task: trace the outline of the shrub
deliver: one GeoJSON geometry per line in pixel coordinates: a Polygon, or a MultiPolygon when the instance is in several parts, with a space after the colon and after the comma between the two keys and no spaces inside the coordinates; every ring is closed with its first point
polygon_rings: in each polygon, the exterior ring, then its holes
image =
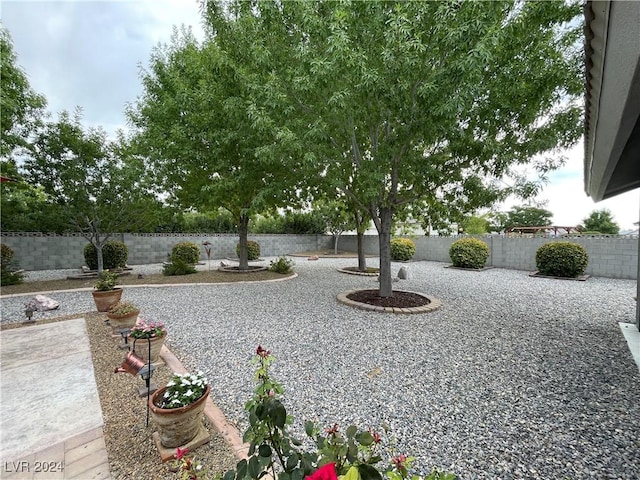
{"type": "Polygon", "coordinates": [[[279,257],[276,261],[272,260],[270,264],[269,270],[276,273],[285,274],[290,272],[294,263],[293,261],[284,257],[279,257]]]}
{"type": "Polygon", "coordinates": [[[550,242],[539,247],[536,253],[536,265],[540,274],[544,275],[573,278],[583,274],[586,269],[588,262],[588,255],[585,249],[581,245],[571,242],[550,242]]]}
{"type": "Polygon", "coordinates": [[[391,255],[391,259],[395,261],[407,261],[411,259],[415,253],[415,245],[413,241],[409,239],[405,238],[393,238],[390,243],[391,255]]]}
{"type": "Polygon", "coordinates": [[[193,242],[185,241],[177,243],[173,246],[171,256],[171,263],[182,262],[188,264],[193,265],[197,264],[200,258],[200,246],[193,242]]]}
{"type": "Polygon", "coordinates": [[[323,234],[326,229],[326,223],[323,218],[321,212],[317,211],[312,211],[310,212],[287,212],[283,220],[283,233],[288,234],[323,234]]]}
{"type": "MultiPolygon", "coordinates": [[[[259,243],[255,241],[249,240],[247,243],[247,248],[248,260],[257,260],[260,255],[260,247],[259,243]]],[[[239,258],[240,255],[240,244],[238,243],[236,247],[236,253],[239,258]]]]}
{"type": "Polygon", "coordinates": [[[449,250],[449,254],[453,264],[455,267],[479,269],[484,267],[490,253],[488,245],[483,241],[473,238],[465,238],[454,241],[449,250]]]}
{"type": "MultiPolygon", "coordinates": [[[[103,257],[103,269],[115,269],[125,267],[128,257],[128,248],[124,243],[116,240],[110,240],[105,242],[102,249],[103,257]]],[[[97,252],[96,248],[91,242],[84,247],[84,256],[86,264],[90,270],[97,270],[98,267],[97,252]]]]}
{"type": "Polygon", "coordinates": [[[163,265],[163,275],[168,276],[177,276],[191,274],[196,273],[196,269],[194,264],[188,263],[179,259],[175,259],[170,263],[163,265]]]}
{"type": "Polygon", "coordinates": [[[11,248],[4,244],[0,244],[0,285],[3,286],[19,284],[23,282],[24,274],[17,270],[13,260],[14,252],[11,248]]]}

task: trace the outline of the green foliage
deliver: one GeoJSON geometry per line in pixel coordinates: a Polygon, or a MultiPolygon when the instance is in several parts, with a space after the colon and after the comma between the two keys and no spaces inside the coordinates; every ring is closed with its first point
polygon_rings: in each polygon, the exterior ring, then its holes
{"type": "Polygon", "coordinates": [[[393,238],[390,243],[391,255],[391,259],[395,261],[407,261],[411,259],[415,253],[416,249],[415,244],[412,240],[405,238],[393,238]]]}
{"type": "Polygon", "coordinates": [[[501,222],[502,229],[506,230],[513,227],[522,226],[544,226],[551,225],[551,219],[554,214],[550,211],[542,208],[523,206],[515,206],[503,216],[497,220],[501,222]]]}
{"type": "Polygon", "coordinates": [[[539,273],[543,275],[573,278],[582,275],[585,271],[588,264],[588,255],[585,249],[579,244],[571,242],[551,242],[543,245],[536,251],[536,265],[539,273]]]}
{"type": "Polygon", "coordinates": [[[285,257],[280,257],[276,260],[271,260],[269,270],[276,273],[285,274],[291,272],[292,268],[295,263],[291,260],[285,257]]]}
{"type": "Polygon", "coordinates": [[[194,264],[185,262],[184,260],[176,259],[167,264],[163,265],[163,275],[168,276],[178,276],[191,274],[196,273],[196,269],[194,264]]]}
{"type": "Polygon", "coordinates": [[[94,288],[99,291],[107,291],[114,290],[116,285],[118,282],[118,276],[116,272],[111,272],[107,269],[105,269],[98,274],[97,280],[95,284],[94,283],[94,288]]]}
{"type": "Polygon", "coordinates": [[[232,215],[227,211],[221,209],[215,212],[205,213],[194,213],[190,212],[183,215],[181,224],[180,231],[186,233],[237,233],[238,229],[235,221],[232,215]]]}
{"type": "MultiPolygon", "coordinates": [[[[258,346],[253,362],[256,367],[254,378],[257,383],[253,397],[244,405],[249,417],[249,425],[242,439],[249,444],[248,458],[238,462],[235,469],[227,471],[223,476],[222,480],[256,480],[268,476],[276,480],[301,480],[322,468],[318,478],[338,480],[338,476],[347,480],[382,480],[383,475],[391,480],[423,480],[417,475],[408,475],[414,458],[401,455],[392,458],[388,465],[380,465],[385,457],[391,457],[384,449],[383,432],[377,432],[371,429],[365,430],[353,425],[341,431],[337,424],[322,430],[311,421],[304,422],[305,432],[314,446],[313,450],[303,450],[302,442],[291,435],[288,428],[293,422],[282,400],[284,390],[281,384],[270,377],[269,370],[274,360],[269,351],[258,346]]],[[[456,480],[457,476],[434,469],[424,480],[456,480]]]]}
{"type": "Polygon", "coordinates": [[[453,242],[449,250],[450,257],[454,266],[464,268],[470,268],[479,269],[484,267],[490,253],[488,245],[484,242],[480,240],[472,238],[464,238],[453,242]]]}
{"type": "MultiPolygon", "coordinates": [[[[115,269],[125,267],[128,257],[128,247],[122,242],[115,240],[107,240],[102,247],[103,262],[104,262],[103,268],[108,269],[115,269]]],[[[98,267],[97,252],[96,246],[90,243],[85,246],[83,251],[85,262],[88,268],[92,270],[97,270],[98,267]]]]}
{"type": "Polygon", "coordinates": [[[284,217],[283,222],[283,233],[288,234],[323,234],[326,229],[326,224],[321,212],[315,210],[310,212],[287,212],[284,217]]]}
{"type": "Polygon", "coordinates": [[[460,224],[462,231],[466,234],[475,235],[479,235],[484,234],[488,232],[490,227],[489,221],[485,217],[473,216],[469,216],[464,219],[460,224]]]}
{"type": "Polygon", "coordinates": [[[18,271],[13,259],[14,255],[14,252],[11,248],[4,244],[0,244],[0,285],[2,286],[19,284],[23,282],[24,274],[18,271]]]}
{"type": "Polygon", "coordinates": [[[284,217],[280,215],[276,215],[274,216],[265,216],[267,217],[260,216],[252,223],[251,232],[255,234],[280,234],[284,233],[284,217]]]}
{"type": "MultiPolygon", "coordinates": [[[[258,242],[249,240],[247,243],[247,252],[248,260],[252,261],[253,260],[258,260],[260,256],[260,246],[258,242]]],[[[236,246],[236,254],[240,257],[240,242],[236,246]]]]}
{"type": "Polygon", "coordinates": [[[605,209],[592,211],[589,216],[583,220],[583,225],[584,229],[590,232],[598,232],[602,234],[619,234],[619,225],[614,221],[612,213],[607,209],[605,209]]]}
{"type": "Polygon", "coordinates": [[[193,265],[197,264],[200,258],[200,246],[193,242],[186,241],[177,243],[173,246],[172,251],[170,258],[172,263],[178,262],[182,262],[193,265]]]}
{"type": "Polygon", "coordinates": [[[4,28],[0,27],[0,109],[2,113],[0,120],[0,156],[4,159],[13,157],[18,150],[30,147],[30,138],[32,134],[39,125],[46,105],[45,97],[34,92],[29,83],[27,74],[17,65],[17,59],[9,32],[4,28]]]}

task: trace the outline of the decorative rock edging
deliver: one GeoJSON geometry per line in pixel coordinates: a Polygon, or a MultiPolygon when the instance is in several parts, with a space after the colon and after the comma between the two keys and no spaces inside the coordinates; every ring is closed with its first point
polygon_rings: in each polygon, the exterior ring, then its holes
{"type": "Polygon", "coordinates": [[[217,270],[227,273],[237,273],[241,274],[246,273],[251,273],[269,270],[267,266],[251,266],[247,269],[241,270],[236,266],[220,266],[217,270]]]}
{"type": "MultiPolygon", "coordinates": [[[[279,282],[289,280],[297,277],[298,273],[294,273],[291,275],[283,278],[279,278],[264,280],[250,280],[231,282],[217,282],[209,283],[205,282],[187,283],[153,284],[131,285],[119,285],[119,287],[124,289],[135,288],[153,288],[174,287],[197,286],[229,285],[253,283],[260,283],[279,282]]],[[[95,291],[94,287],[84,287],[80,288],[63,290],[51,290],[36,292],[32,292],[13,294],[0,295],[0,299],[9,298],[28,296],[43,295],[59,293],[63,293],[87,291],[95,291]]]]}
{"type": "Polygon", "coordinates": [[[345,267],[341,268],[339,268],[336,270],[342,273],[353,275],[366,276],[378,276],[380,272],[364,272],[349,270],[345,267]]]}
{"type": "Polygon", "coordinates": [[[590,275],[582,275],[575,277],[571,277],[549,276],[540,274],[538,271],[536,271],[529,274],[530,277],[544,278],[551,279],[565,280],[576,281],[586,281],[589,277],[590,279],[590,275]]]}
{"type": "Polygon", "coordinates": [[[476,268],[458,267],[451,264],[452,265],[447,265],[443,268],[456,269],[456,270],[471,271],[476,271],[478,272],[488,270],[495,268],[494,266],[487,266],[480,268],[476,268]]]}
{"type": "Polygon", "coordinates": [[[383,313],[413,314],[426,313],[434,311],[438,309],[442,306],[442,302],[439,299],[425,295],[421,293],[408,291],[401,291],[407,293],[413,293],[421,296],[429,300],[429,304],[418,307],[403,308],[401,307],[387,307],[377,306],[355,301],[348,298],[348,295],[359,291],[362,289],[354,289],[338,294],[337,300],[342,303],[359,309],[383,313]]]}

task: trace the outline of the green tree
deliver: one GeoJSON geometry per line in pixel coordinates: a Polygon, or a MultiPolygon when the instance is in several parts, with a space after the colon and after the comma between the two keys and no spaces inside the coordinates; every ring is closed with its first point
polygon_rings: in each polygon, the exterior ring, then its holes
{"type": "Polygon", "coordinates": [[[109,142],[104,131],[100,129],[84,129],[80,122],[81,118],[79,112],[72,116],[62,111],[57,122],[48,121],[34,139],[32,154],[24,161],[26,175],[34,185],[41,187],[47,196],[60,207],[70,225],[96,247],[98,254],[98,272],[103,270],[102,247],[114,232],[138,231],[146,227],[160,208],[152,193],[144,184],[145,170],[142,160],[132,155],[122,134],[116,142],[109,142]]]}
{"type": "Polygon", "coordinates": [[[469,216],[464,218],[460,225],[464,233],[469,234],[484,234],[488,232],[490,227],[489,222],[486,217],[482,216],[469,216]]]}
{"type": "Polygon", "coordinates": [[[601,210],[595,210],[591,212],[587,218],[583,219],[582,223],[585,231],[596,232],[604,234],[619,234],[619,226],[614,220],[612,213],[607,209],[603,209],[601,210]]]}
{"type": "Polygon", "coordinates": [[[12,158],[18,149],[28,147],[30,138],[41,121],[46,103],[45,97],[34,92],[30,85],[26,74],[17,64],[17,59],[9,32],[4,28],[0,26],[0,108],[1,112],[0,121],[0,159],[7,160],[12,158]]]}
{"type": "Polygon", "coordinates": [[[329,201],[316,203],[314,207],[319,213],[326,225],[327,230],[334,236],[334,254],[338,254],[338,243],[340,235],[345,231],[355,228],[353,217],[350,213],[345,202],[336,199],[329,201]]]}
{"type": "MultiPolygon", "coordinates": [[[[264,87],[270,74],[268,59],[261,54],[261,42],[250,22],[237,23],[229,21],[220,11],[207,39],[200,45],[189,32],[175,32],[170,44],[156,49],[152,55],[149,69],[142,74],[144,93],[128,111],[129,120],[137,130],[137,142],[141,153],[149,158],[159,181],[175,201],[184,208],[202,211],[214,210],[221,206],[231,213],[238,228],[240,249],[239,269],[248,269],[247,240],[250,218],[256,214],[283,206],[296,206],[298,195],[295,186],[300,174],[291,151],[287,149],[291,135],[277,120],[284,115],[277,102],[272,104],[270,112],[266,110],[264,87]]],[[[251,4],[245,3],[241,8],[249,8],[251,4]]]]}
{"type": "Polygon", "coordinates": [[[551,218],[553,217],[553,213],[546,209],[537,207],[525,206],[514,206],[502,216],[498,217],[501,224],[502,229],[506,230],[513,227],[523,226],[527,226],[531,227],[536,226],[547,226],[552,224],[551,218]]]}
{"type": "MultiPolygon", "coordinates": [[[[441,204],[445,212],[466,212],[495,202],[514,190],[501,187],[497,180],[509,175],[515,165],[529,164],[535,154],[574,144],[581,134],[581,36],[578,3],[552,2],[344,2],[259,2],[243,9],[243,2],[230,2],[238,24],[248,23],[272,43],[267,55],[272,60],[267,92],[277,84],[294,109],[285,119],[299,138],[314,138],[307,146],[327,177],[335,179],[336,186],[371,216],[379,235],[380,261],[380,296],[393,295],[389,245],[394,217],[408,206],[425,211],[441,204]]],[[[537,165],[542,174],[555,166],[554,162],[537,165]]],[[[205,2],[209,12],[222,9],[217,2],[205,2]]],[[[215,24],[215,15],[207,16],[210,25],[215,24]]]]}

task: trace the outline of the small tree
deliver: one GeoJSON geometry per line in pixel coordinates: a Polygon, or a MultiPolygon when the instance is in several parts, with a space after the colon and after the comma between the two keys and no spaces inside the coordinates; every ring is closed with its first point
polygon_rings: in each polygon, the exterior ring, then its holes
{"type": "Polygon", "coordinates": [[[612,213],[607,209],[603,209],[592,211],[588,217],[583,220],[584,231],[597,232],[604,234],[619,234],[619,225],[614,221],[612,213]]]}
{"type": "Polygon", "coordinates": [[[521,226],[528,226],[532,227],[537,226],[546,226],[551,225],[552,212],[543,208],[527,206],[516,206],[506,213],[506,217],[502,226],[504,230],[514,227],[521,226]]]}
{"type": "Polygon", "coordinates": [[[24,168],[31,181],[42,188],[51,201],[59,205],[70,225],[97,248],[99,274],[103,269],[102,247],[114,232],[135,231],[150,222],[158,204],[144,185],[144,168],[140,160],[130,155],[124,138],[120,136],[117,142],[109,142],[104,131],[100,129],[84,130],[80,123],[79,111],[72,117],[66,112],[61,113],[57,122],[48,122],[35,138],[33,151],[25,161],[24,168]]]}

